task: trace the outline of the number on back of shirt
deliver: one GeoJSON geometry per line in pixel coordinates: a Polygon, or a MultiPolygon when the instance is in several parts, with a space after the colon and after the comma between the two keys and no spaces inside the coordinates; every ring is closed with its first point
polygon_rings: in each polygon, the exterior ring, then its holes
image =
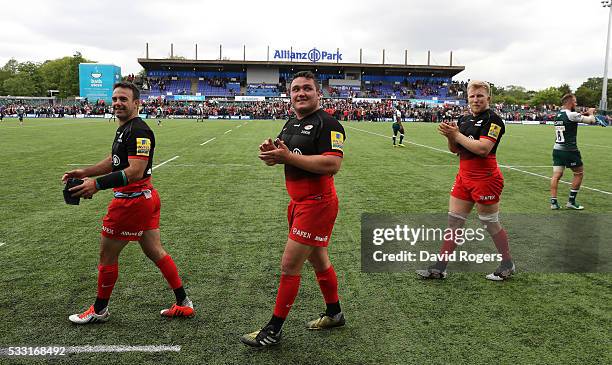
{"type": "Polygon", "coordinates": [[[556,138],[556,143],[561,143],[565,142],[564,134],[565,128],[565,126],[555,126],[556,138]]]}

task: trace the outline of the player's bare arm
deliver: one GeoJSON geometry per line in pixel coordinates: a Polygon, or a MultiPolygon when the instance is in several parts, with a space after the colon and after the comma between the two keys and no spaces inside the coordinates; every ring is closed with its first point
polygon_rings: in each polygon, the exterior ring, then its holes
{"type": "Polygon", "coordinates": [[[260,153],[259,158],[269,165],[274,164],[289,164],[312,173],[327,175],[334,175],[339,171],[343,157],[327,155],[303,155],[292,153],[287,147],[282,140],[277,141],[278,148],[268,151],[260,153]]]}
{"type": "Polygon", "coordinates": [[[144,174],[146,168],[148,163],[148,159],[129,159],[129,166],[123,170],[126,176],[129,184],[141,179],[144,174]]]}
{"type": "MultiPolygon", "coordinates": [[[[130,159],[130,165],[126,168],[123,171],[127,179],[127,182],[130,183],[139,180],[143,175],[147,165],[148,160],[135,159],[130,159]]],[[[85,177],[84,179],[84,183],[69,190],[71,192],[73,197],[83,197],[88,198],[92,196],[99,191],[96,185],[96,180],[85,177]]],[[[100,173],[98,175],[102,175],[105,173],[100,173]]]]}
{"type": "Polygon", "coordinates": [[[472,139],[460,133],[458,127],[449,124],[441,123],[440,126],[441,133],[445,135],[449,138],[449,144],[452,143],[458,144],[480,157],[486,157],[494,147],[495,143],[491,141],[486,139],[482,139],[478,140],[472,139]]]}

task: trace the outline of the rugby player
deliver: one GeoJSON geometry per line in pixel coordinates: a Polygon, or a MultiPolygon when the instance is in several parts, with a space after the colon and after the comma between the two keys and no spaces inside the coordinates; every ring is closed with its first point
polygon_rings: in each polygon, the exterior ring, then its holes
{"type": "Polygon", "coordinates": [[[111,116],[109,117],[108,121],[110,124],[111,120],[112,122],[116,122],[116,117],[114,113],[114,111],[111,105],[109,112],[110,111],[111,116]]]}
{"type": "Polygon", "coordinates": [[[162,120],[164,116],[164,111],[162,107],[163,106],[159,106],[156,111],[157,125],[160,126],[161,126],[162,120]]]}
{"type": "Polygon", "coordinates": [[[576,197],[580,188],[584,175],[584,170],[580,152],[577,146],[577,133],[578,123],[596,124],[597,121],[594,115],[596,108],[591,108],[583,115],[574,111],[577,105],[576,97],[571,93],[563,96],[561,100],[562,108],[560,112],[556,115],[554,124],[556,138],[552,153],[553,161],[553,173],[550,186],[551,196],[550,201],[551,205],[551,209],[556,210],[560,209],[557,199],[557,194],[558,184],[563,174],[566,167],[572,169],[573,176],[568,201],[565,206],[570,209],[581,210],[585,208],[576,202],[576,197]]]}
{"type": "MultiPolygon", "coordinates": [[[[510,253],[507,234],[499,222],[499,202],[504,184],[504,180],[496,160],[496,152],[502,136],[505,132],[505,126],[502,120],[489,106],[491,98],[489,84],[483,81],[472,80],[468,85],[468,102],[471,113],[460,118],[457,124],[451,123],[440,123],[438,128],[440,133],[447,138],[449,151],[459,154],[460,167],[450,194],[448,220],[448,227],[454,230],[462,227],[471,211],[476,206],[479,218],[492,238],[502,260],[497,269],[485,277],[490,280],[499,281],[507,279],[516,271],[510,253]]],[[[447,277],[446,268],[448,260],[440,260],[425,270],[417,270],[417,274],[422,278],[441,279],[447,277]]],[[[440,254],[451,254],[457,245],[452,237],[443,243],[440,254]]]]}
{"type": "Polygon", "coordinates": [[[17,112],[19,120],[19,125],[22,126],[23,126],[24,117],[25,111],[25,107],[22,105],[17,108],[17,112]]]}
{"type": "Polygon", "coordinates": [[[69,320],[77,325],[107,321],[110,315],[108,305],[111,294],[118,277],[118,257],[123,248],[131,241],[138,241],[144,254],[156,264],[174,292],[177,301],[169,309],[161,310],[161,315],[167,317],[191,317],[195,315],[193,305],[186,293],[174,261],[162,247],[159,228],[160,202],[158,192],[154,189],[151,181],[152,165],[155,147],[155,136],[148,126],[138,115],[139,101],[139,91],[132,83],[121,82],[114,85],[112,98],[113,108],[120,125],[117,130],[112,147],[112,154],[97,164],[86,168],[69,171],[63,175],[62,179],[65,183],[69,177],[83,179],[84,183],[70,189],[74,197],[89,198],[100,190],[114,188],[114,197],[103,220],[100,245],[100,256],[98,270],[98,288],[95,303],[84,312],[69,316],[69,320]],[[90,176],[100,176],[95,179],[90,176]]]}
{"type": "Polygon", "coordinates": [[[398,145],[401,147],[406,147],[403,143],[404,135],[404,127],[403,127],[401,119],[402,119],[402,114],[400,110],[396,108],[394,115],[394,121],[392,125],[393,133],[393,147],[396,147],[396,138],[399,131],[400,136],[398,145]]]}
{"type": "Polygon", "coordinates": [[[197,108],[197,114],[196,123],[202,121],[200,122],[204,122],[204,108],[202,103],[200,103],[197,108]]]}
{"type": "Polygon", "coordinates": [[[261,347],[278,344],[281,340],[282,326],[298,293],[303,265],[307,259],[312,265],[326,305],[326,311],[317,318],[306,323],[306,328],[313,330],[328,329],[345,325],[345,319],[339,303],[337,276],[328,255],[327,248],[338,211],[338,202],[333,177],[340,169],[343,156],[343,146],[346,135],[343,126],[320,107],[321,90],[313,72],[303,71],[295,74],[290,86],[291,104],[297,116],[286,123],[275,141],[268,139],[261,144],[259,158],[269,166],[284,164],[286,187],[291,200],[288,207],[289,234],[281,261],[281,277],[272,318],[262,329],[242,336],[241,341],[250,347],[261,347]]]}

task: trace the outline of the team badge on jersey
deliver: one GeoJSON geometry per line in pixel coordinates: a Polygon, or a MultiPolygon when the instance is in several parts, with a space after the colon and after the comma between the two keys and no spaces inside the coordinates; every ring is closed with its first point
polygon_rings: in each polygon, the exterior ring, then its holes
{"type": "Polygon", "coordinates": [[[331,131],[331,148],[336,150],[343,151],[343,149],[344,137],[342,133],[335,131],[331,131]]]}
{"type": "Polygon", "coordinates": [[[136,138],[136,144],[137,142],[136,151],[136,155],[139,156],[149,156],[150,151],[151,147],[151,140],[147,138],[136,138]]]}
{"type": "Polygon", "coordinates": [[[488,138],[489,137],[496,139],[499,137],[499,134],[501,130],[501,126],[500,126],[496,124],[491,124],[488,134],[488,138]]]}

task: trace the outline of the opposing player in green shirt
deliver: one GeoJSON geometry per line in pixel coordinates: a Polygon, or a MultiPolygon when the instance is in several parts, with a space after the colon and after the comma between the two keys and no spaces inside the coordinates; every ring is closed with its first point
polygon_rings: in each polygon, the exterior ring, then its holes
{"type": "Polygon", "coordinates": [[[573,173],[573,177],[568,201],[566,207],[570,209],[581,210],[585,208],[576,202],[576,197],[582,183],[584,172],[583,165],[580,152],[577,146],[577,133],[578,123],[596,124],[597,122],[594,116],[595,108],[589,108],[587,112],[583,114],[575,112],[577,104],[575,95],[571,94],[566,94],[561,98],[562,109],[556,116],[554,124],[556,137],[552,155],[553,159],[553,172],[550,189],[551,191],[551,209],[556,210],[560,209],[557,199],[557,190],[559,181],[563,175],[564,169],[567,167],[571,169],[573,173]]]}
{"type": "Polygon", "coordinates": [[[393,133],[393,138],[392,136],[393,143],[393,147],[399,146],[400,147],[406,147],[403,143],[404,135],[404,129],[402,123],[402,114],[400,110],[396,109],[394,112],[394,121],[392,125],[393,133]],[[396,145],[396,138],[399,131],[400,136],[399,143],[400,144],[396,145]]]}

